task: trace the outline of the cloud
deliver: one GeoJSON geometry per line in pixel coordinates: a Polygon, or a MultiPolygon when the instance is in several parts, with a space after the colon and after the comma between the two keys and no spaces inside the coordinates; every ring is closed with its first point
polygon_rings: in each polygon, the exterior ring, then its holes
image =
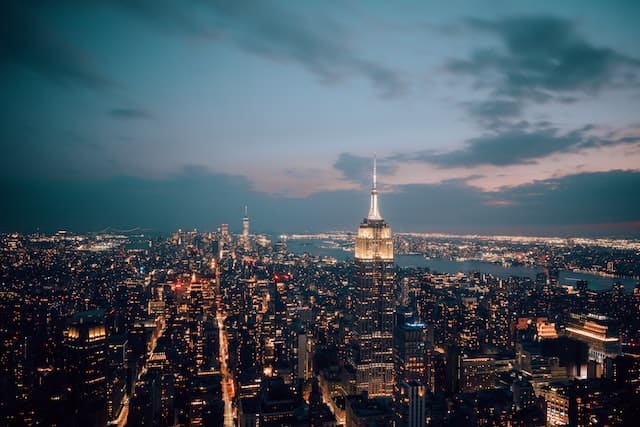
{"type": "Polygon", "coordinates": [[[590,126],[564,133],[545,123],[531,124],[524,122],[516,126],[506,126],[498,131],[467,140],[465,146],[457,150],[441,153],[430,150],[414,153],[408,153],[395,155],[390,159],[400,161],[421,161],[445,167],[468,167],[482,165],[490,165],[503,166],[528,163],[555,153],[562,153],[573,152],[589,148],[609,146],[620,144],[637,144],[638,138],[611,139],[598,137],[590,134],[594,127],[590,126]]]}
{"type": "Polygon", "coordinates": [[[45,5],[34,2],[9,0],[0,3],[0,64],[10,64],[22,66],[59,84],[66,85],[70,84],[103,90],[115,84],[101,73],[98,67],[87,53],[79,49],[45,24],[46,20],[43,14],[45,5]]]}
{"type": "MultiPolygon", "coordinates": [[[[371,185],[372,177],[373,159],[369,157],[363,157],[347,153],[341,153],[333,166],[336,169],[342,173],[346,179],[355,182],[368,186],[371,185]]],[[[393,173],[394,167],[385,160],[381,158],[377,163],[377,170],[379,175],[384,175],[393,173]]]]}
{"type": "Polygon", "coordinates": [[[331,83],[340,82],[355,75],[364,77],[374,85],[383,97],[398,96],[406,91],[406,85],[396,71],[384,65],[360,55],[350,46],[345,29],[316,10],[311,12],[306,8],[297,8],[290,3],[267,1],[243,2],[219,0],[194,4],[197,13],[185,13],[184,8],[176,7],[173,2],[149,0],[122,1],[118,3],[127,11],[161,29],[179,31],[192,36],[205,36],[216,41],[228,40],[243,50],[272,61],[286,61],[299,64],[318,77],[322,82],[331,83]]]}
{"type": "Polygon", "coordinates": [[[107,76],[103,75],[89,54],[83,51],[49,25],[52,8],[69,7],[74,9],[100,6],[115,7],[130,14],[160,31],[183,34],[215,42],[228,41],[248,52],[273,61],[286,61],[299,64],[326,83],[336,83],[355,76],[363,77],[372,83],[383,97],[398,96],[406,91],[406,84],[396,71],[387,66],[358,54],[350,45],[345,29],[320,13],[277,2],[240,2],[220,0],[208,2],[193,2],[188,9],[166,0],[129,0],[85,2],[76,0],[36,2],[9,0],[0,5],[0,62],[18,64],[61,84],[78,84],[92,88],[106,88],[114,84],[107,76]]]}
{"type": "Polygon", "coordinates": [[[136,120],[143,119],[149,119],[153,117],[148,111],[140,109],[134,108],[114,108],[109,111],[109,116],[120,119],[136,120]]]}
{"type": "Polygon", "coordinates": [[[502,197],[513,202],[519,206],[518,213],[523,215],[530,223],[541,224],[581,224],[630,222],[640,220],[640,198],[633,196],[640,187],[640,171],[624,171],[614,170],[612,171],[570,175],[559,179],[550,179],[504,190],[501,194],[502,197]]]}
{"type": "Polygon", "coordinates": [[[221,0],[210,3],[219,17],[218,23],[240,47],[257,55],[274,60],[286,60],[299,63],[326,82],[336,82],[351,74],[358,74],[364,76],[386,96],[398,95],[405,90],[405,85],[396,73],[390,68],[361,57],[350,48],[344,29],[335,22],[318,13],[304,15],[301,11],[294,12],[294,8],[286,8],[275,2],[259,2],[241,3],[221,0]]]}
{"type": "Polygon", "coordinates": [[[240,231],[243,206],[248,205],[253,231],[269,233],[316,231],[339,228],[356,227],[368,205],[368,193],[360,191],[326,191],[303,198],[274,196],[253,190],[250,182],[245,177],[213,172],[204,167],[194,165],[183,168],[178,174],[164,178],[122,176],[107,178],[86,178],[82,180],[0,177],[0,191],[5,202],[0,205],[0,231],[53,231],[64,228],[79,232],[100,230],[109,227],[126,229],[138,226],[168,233],[179,228],[190,229],[213,230],[222,223],[229,223],[231,231],[240,231]],[[194,209],[175,209],[186,203],[193,205],[194,209]]]}
{"type": "Polygon", "coordinates": [[[179,175],[157,180],[125,176],[103,179],[68,180],[50,179],[0,180],[0,188],[16,206],[6,205],[0,209],[0,220],[5,228],[54,230],[63,227],[79,231],[88,231],[101,229],[111,226],[122,228],[139,225],[157,230],[167,231],[181,227],[200,227],[209,221],[216,220],[206,229],[213,229],[214,225],[232,220],[232,215],[236,209],[239,223],[244,198],[249,194],[248,183],[243,178],[221,174],[210,174],[198,167],[186,167],[179,175]],[[198,209],[173,209],[187,200],[198,203],[198,209]],[[219,204],[213,200],[225,200],[219,204]]]}
{"type": "Polygon", "coordinates": [[[482,233],[571,234],[579,233],[585,235],[640,235],[640,199],[630,196],[640,184],[640,171],[611,171],[607,172],[578,174],[557,179],[543,180],[513,188],[487,193],[471,187],[458,179],[430,185],[409,185],[396,187],[397,191],[386,194],[380,199],[387,221],[398,230],[413,231],[436,231],[482,233]]]}
{"type": "Polygon", "coordinates": [[[463,104],[468,114],[484,127],[493,128],[499,127],[505,125],[505,120],[517,118],[521,114],[523,107],[522,103],[515,100],[507,99],[492,99],[494,100],[468,102],[463,104]]]}
{"type": "Polygon", "coordinates": [[[495,95],[517,98],[524,98],[530,101],[545,102],[556,98],[561,101],[571,101],[571,95],[584,93],[592,94],[606,87],[638,87],[638,73],[640,69],[640,60],[625,55],[611,48],[596,46],[580,35],[571,21],[551,16],[525,16],[494,20],[468,19],[467,24],[474,32],[482,32],[497,36],[502,45],[502,50],[484,48],[473,51],[469,58],[449,61],[447,68],[452,72],[473,77],[477,86],[491,88],[495,95]]]}
{"type": "Polygon", "coordinates": [[[21,180],[36,176],[46,179],[60,178],[71,179],[81,179],[114,173],[119,159],[115,159],[114,154],[106,150],[100,135],[88,135],[78,130],[71,128],[47,128],[37,125],[23,125],[18,122],[11,122],[0,128],[0,179],[10,179],[21,180]]]}
{"type": "MultiPolygon", "coordinates": [[[[124,176],[105,179],[87,179],[80,181],[29,178],[20,180],[0,178],[0,191],[5,202],[0,207],[0,231],[33,231],[38,227],[45,232],[65,228],[77,231],[101,230],[109,226],[120,228],[142,227],[167,232],[178,228],[189,229],[213,230],[221,223],[229,223],[232,230],[240,231],[243,205],[249,205],[252,229],[258,232],[287,232],[324,231],[333,229],[354,230],[368,208],[368,194],[366,190],[325,191],[301,198],[273,196],[253,190],[250,183],[242,177],[212,172],[196,166],[183,169],[178,175],[160,179],[124,176]],[[184,205],[186,200],[197,204],[197,209],[175,209],[171,207],[184,205]]],[[[570,233],[578,229],[583,234],[640,233],[640,199],[632,196],[640,186],[640,172],[611,171],[603,173],[589,173],[540,181],[514,188],[487,193],[469,186],[461,180],[451,180],[437,184],[396,186],[394,191],[383,193],[379,198],[385,218],[396,231],[433,231],[483,233],[532,233],[537,234],[570,233]]]]}
{"type": "Polygon", "coordinates": [[[553,128],[535,132],[515,131],[473,138],[468,141],[466,146],[462,149],[446,153],[429,155],[424,158],[433,163],[448,166],[471,166],[481,164],[489,164],[501,166],[518,163],[525,163],[534,159],[542,157],[558,151],[566,151],[572,148],[577,148],[581,143],[576,134],[560,135],[553,128]]]}
{"type": "MultiPolygon", "coordinates": [[[[187,5],[170,0],[101,0],[108,5],[116,5],[131,14],[141,19],[154,28],[167,32],[180,32],[199,37],[215,37],[219,35],[218,30],[212,27],[205,17],[205,11],[206,2],[191,2],[187,5]],[[192,11],[196,8],[196,12],[192,11]]],[[[80,4],[84,0],[76,0],[80,4]]]]}

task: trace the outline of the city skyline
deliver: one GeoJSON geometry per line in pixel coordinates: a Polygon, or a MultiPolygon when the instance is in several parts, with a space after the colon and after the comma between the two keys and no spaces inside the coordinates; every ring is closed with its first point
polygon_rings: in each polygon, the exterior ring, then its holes
{"type": "MultiPolygon", "coordinates": [[[[640,291],[637,246],[616,247],[575,239],[453,239],[414,235],[393,236],[379,209],[376,184],[372,185],[369,212],[359,226],[352,259],[331,258],[307,243],[302,252],[283,240],[273,242],[261,235],[231,234],[224,223],[217,232],[178,231],[165,238],[144,235],[88,234],[0,234],[2,270],[0,387],[5,398],[0,405],[0,418],[8,425],[96,425],[338,426],[353,427],[369,422],[407,427],[521,425],[628,425],[638,418],[640,356],[640,291]],[[458,265],[452,270],[439,268],[446,262],[458,265]]],[[[322,240],[322,247],[346,248],[337,241],[322,240]]]]}
{"type": "Polygon", "coordinates": [[[252,230],[279,233],[352,229],[364,214],[373,152],[377,152],[380,192],[386,200],[385,218],[399,231],[494,234],[639,236],[640,230],[640,123],[635,115],[640,101],[639,6],[627,1],[604,4],[593,2],[497,2],[488,7],[457,1],[446,5],[324,2],[302,6],[291,2],[197,2],[182,8],[169,1],[139,1],[131,2],[6,2],[0,7],[1,41],[0,66],[3,118],[0,130],[0,188],[4,197],[0,212],[0,231],[49,232],[62,228],[80,232],[114,228],[141,227],[166,232],[180,228],[212,230],[220,223],[229,223],[232,230],[240,230],[244,205],[250,206],[252,230]]]}

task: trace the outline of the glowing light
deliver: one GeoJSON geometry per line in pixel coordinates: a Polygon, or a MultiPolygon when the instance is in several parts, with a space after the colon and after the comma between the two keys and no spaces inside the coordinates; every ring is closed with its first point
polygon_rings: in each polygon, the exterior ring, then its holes
{"type": "Polygon", "coordinates": [[[569,327],[567,327],[566,330],[577,334],[595,339],[599,341],[606,342],[614,342],[618,341],[618,338],[610,337],[610,338],[590,332],[582,330],[569,327]]]}

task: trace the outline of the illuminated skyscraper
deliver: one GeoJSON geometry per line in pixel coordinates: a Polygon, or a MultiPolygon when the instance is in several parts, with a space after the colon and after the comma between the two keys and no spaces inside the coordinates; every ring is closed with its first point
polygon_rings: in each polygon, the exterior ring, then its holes
{"type": "Polygon", "coordinates": [[[249,219],[248,215],[247,206],[245,205],[244,215],[242,220],[242,224],[243,228],[242,235],[244,249],[247,250],[249,249],[249,219]]]}
{"type": "Polygon", "coordinates": [[[107,343],[107,337],[103,309],[76,313],[70,320],[65,335],[65,368],[70,378],[70,389],[75,412],[69,415],[73,421],[69,424],[90,426],[97,425],[105,425],[107,416],[107,361],[106,357],[107,343]]]}
{"type": "Polygon", "coordinates": [[[426,357],[427,353],[425,327],[423,323],[411,321],[402,323],[396,326],[394,332],[394,344],[395,382],[394,398],[396,414],[396,427],[423,427],[426,422],[426,390],[427,369],[426,357]]]}
{"type": "Polygon", "coordinates": [[[359,226],[355,249],[355,270],[354,274],[355,284],[356,317],[355,330],[356,345],[353,355],[353,363],[356,369],[356,387],[358,392],[367,391],[370,397],[383,396],[391,396],[393,392],[394,376],[393,352],[392,341],[394,318],[393,292],[395,280],[392,237],[391,230],[382,217],[378,205],[378,193],[376,185],[376,164],[374,159],[373,180],[369,214],[359,226]]]}

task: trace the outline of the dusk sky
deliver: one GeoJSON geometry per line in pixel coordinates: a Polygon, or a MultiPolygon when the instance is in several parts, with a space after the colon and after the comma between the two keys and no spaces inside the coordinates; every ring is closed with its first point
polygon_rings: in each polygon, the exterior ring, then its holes
{"type": "Polygon", "coordinates": [[[145,227],[161,231],[195,228],[212,231],[225,221],[234,232],[240,230],[244,205],[248,206],[253,232],[287,232],[353,230],[367,213],[373,153],[377,153],[381,212],[395,231],[636,236],[640,234],[640,4],[636,1],[360,1],[198,1],[140,0],[8,1],[0,4],[0,231],[58,230],[95,231],[109,227],[145,227]]]}

